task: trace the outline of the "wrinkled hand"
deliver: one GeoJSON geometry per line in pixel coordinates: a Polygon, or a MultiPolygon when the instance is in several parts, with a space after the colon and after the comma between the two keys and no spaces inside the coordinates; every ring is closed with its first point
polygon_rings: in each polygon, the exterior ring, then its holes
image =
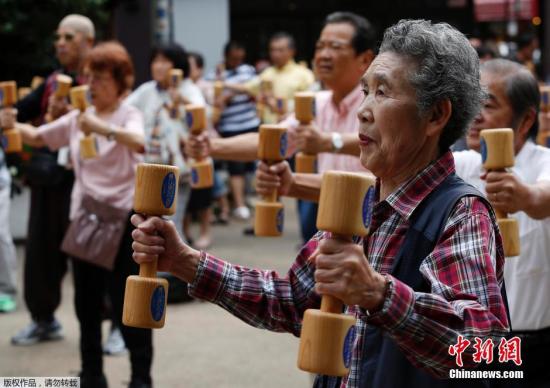
{"type": "Polygon", "coordinates": [[[486,190],[488,199],[495,208],[506,213],[514,213],[518,211],[523,210],[527,207],[530,202],[530,192],[528,186],[521,181],[516,175],[511,172],[501,171],[490,171],[481,177],[486,180],[486,190]]]}
{"type": "Polygon", "coordinates": [[[108,124],[104,121],[93,114],[89,112],[86,112],[79,115],[78,120],[78,125],[81,131],[88,135],[92,133],[97,133],[103,135],[108,132],[108,124]]]}
{"type": "Polygon", "coordinates": [[[382,308],[386,293],[387,284],[384,276],[373,270],[363,252],[363,247],[348,240],[339,237],[322,240],[310,260],[316,267],[314,276],[316,284],[315,289],[317,293],[330,295],[337,298],[347,305],[358,305],[371,311],[382,308]]]}
{"type": "Polygon", "coordinates": [[[133,254],[133,259],[139,264],[145,263],[157,260],[157,269],[160,271],[167,271],[187,282],[192,282],[196,273],[200,252],[191,248],[184,243],[180,237],[173,222],[162,219],[158,217],[151,217],[146,219],[144,215],[134,214],[131,218],[131,222],[137,228],[132,231],[132,237],[134,241],[132,244],[133,254]]]}
{"type": "Polygon", "coordinates": [[[256,189],[257,193],[263,196],[268,196],[275,190],[277,190],[278,195],[285,196],[288,194],[293,182],[293,176],[289,165],[287,161],[282,161],[270,166],[261,161],[256,170],[256,189]]]}
{"type": "Polygon", "coordinates": [[[62,116],[68,112],[70,107],[65,97],[58,97],[53,94],[49,97],[48,101],[47,114],[52,121],[62,116]]]}
{"type": "Polygon", "coordinates": [[[0,109],[0,128],[7,129],[9,129],[14,128],[17,120],[17,109],[15,108],[8,107],[0,109]]]}
{"type": "Polygon", "coordinates": [[[321,132],[319,132],[315,126],[309,125],[299,125],[296,129],[296,145],[298,149],[306,153],[312,154],[316,154],[325,151],[323,146],[326,140],[321,132]]]}
{"type": "Polygon", "coordinates": [[[202,133],[197,135],[190,134],[186,143],[185,144],[185,154],[190,157],[196,160],[200,160],[208,157],[210,153],[210,142],[209,138],[206,133],[202,133]]]}

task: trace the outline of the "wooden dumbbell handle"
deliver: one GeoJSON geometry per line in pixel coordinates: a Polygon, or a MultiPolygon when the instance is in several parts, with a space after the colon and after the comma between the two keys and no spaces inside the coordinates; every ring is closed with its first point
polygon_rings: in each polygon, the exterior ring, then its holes
{"type": "MultiPolygon", "coordinates": [[[[502,219],[507,218],[507,213],[504,212],[496,208],[494,208],[497,219],[502,219]]],[[[493,171],[504,172],[507,170],[503,169],[492,169],[489,171],[493,171]]]]}
{"type": "Polygon", "coordinates": [[[343,303],[338,299],[337,298],[330,295],[323,295],[322,297],[320,310],[323,312],[338,314],[342,313],[343,309],[343,303]]]}
{"type": "Polygon", "coordinates": [[[141,277],[156,278],[157,270],[157,259],[154,259],[153,261],[140,264],[139,275],[141,277]]]}

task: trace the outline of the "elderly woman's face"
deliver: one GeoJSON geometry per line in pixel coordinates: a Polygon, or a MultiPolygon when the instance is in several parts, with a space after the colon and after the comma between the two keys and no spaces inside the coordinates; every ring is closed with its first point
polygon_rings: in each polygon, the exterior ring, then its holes
{"type": "Polygon", "coordinates": [[[87,73],[88,82],[90,89],[92,104],[99,110],[114,106],[118,101],[119,97],[119,93],[117,84],[112,74],[108,71],[92,71],[88,70],[87,73]]]}
{"type": "Polygon", "coordinates": [[[414,71],[415,66],[405,57],[389,52],[384,52],[376,57],[363,77],[361,81],[365,97],[358,111],[358,117],[360,121],[360,128],[359,133],[362,164],[381,179],[395,179],[403,173],[423,148],[426,142],[426,120],[419,115],[416,103],[416,94],[408,78],[408,71],[414,71]]]}
{"type": "Polygon", "coordinates": [[[161,54],[157,54],[154,58],[151,64],[151,68],[152,78],[163,87],[167,87],[168,83],[169,76],[169,72],[174,66],[173,62],[165,56],[161,54]]]}

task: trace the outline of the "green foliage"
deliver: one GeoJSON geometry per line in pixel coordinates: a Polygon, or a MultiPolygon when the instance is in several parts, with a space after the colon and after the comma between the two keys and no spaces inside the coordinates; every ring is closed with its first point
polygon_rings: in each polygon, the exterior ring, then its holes
{"type": "Polygon", "coordinates": [[[96,38],[100,40],[109,36],[108,31],[109,20],[113,1],[107,0],[0,0],[0,80],[16,79],[18,86],[28,86],[33,76],[38,75],[45,76],[58,66],[53,47],[53,37],[59,21],[68,14],[75,13],[86,15],[94,22],[96,30],[96,38]]]}

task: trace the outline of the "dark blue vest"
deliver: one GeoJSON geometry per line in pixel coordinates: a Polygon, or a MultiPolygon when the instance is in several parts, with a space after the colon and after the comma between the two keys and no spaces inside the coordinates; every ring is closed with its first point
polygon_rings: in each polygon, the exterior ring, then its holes
{"type": "MultiPolygon", "coordinates": [[[[404,242],[394,261],[391,272],[393,276],[411,287],[417,292],[430,292],[430,288],[419,271],[420,265],[425,257],[431,253],[444,230],[445,225],[452,210],[460,199],[467,196],[477,196],[490,208],[491,206],[475,188],[465,182],[454,174],[447,177],[442,183],[423,200],[413,213],[410,220],[410,226],[406,234],[404,242]]],[[[491,387],[487,380],[469,380],[461,379],[453,380],[437,379],[412,365],[397,345],[379,329],[369,325],[363,338],[360,377],[360,387],[377,388],[450,388],[454,387],[485,388],[491,387]]],[[[341,379],[336,377],[318,376],[314,385],[315,388],[335,388],[340,386],[341,379]]],[[[508,312],[505,290],[503,285],[502,294],[508,312]]]]}

